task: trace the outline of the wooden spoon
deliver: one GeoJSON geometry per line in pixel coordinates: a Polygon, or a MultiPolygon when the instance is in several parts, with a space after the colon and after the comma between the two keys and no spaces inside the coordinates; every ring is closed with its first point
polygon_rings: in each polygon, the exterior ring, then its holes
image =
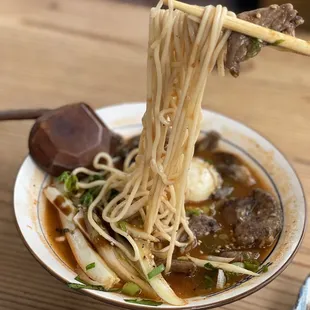
{"type": "Polygon", "coordinates": [[[98,152],[107,152],[113,156],[122,142],[122,138],[110,130],[99,118],[94,111],[86,103],[77,103],[68,105],[52,110],[28,110],[6,111],[0,113],[0,120],[8,120],[37,119],[30,132],[28,144],[30,155],[39,167],[48,173],[54,176],[58,176],[64,171],[70,171],[81,166],[91,168],[93,159],[98,152]]]}

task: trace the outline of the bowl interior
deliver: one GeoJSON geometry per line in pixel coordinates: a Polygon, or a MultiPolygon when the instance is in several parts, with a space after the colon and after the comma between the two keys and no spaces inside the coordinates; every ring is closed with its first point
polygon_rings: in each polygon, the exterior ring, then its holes
{"type": "MultiPolygon", "coordinates": [[[[220,147],[237,154],[250,164],[267,182],[282,206],[284,214],[284,228],[274,249],[265,262],[270,264],[269,271],[259,277],[253,278],[238,284],[234,287],[207,297],[200,297],[189,299],[187,304],[184,308],[209,308],[219,306],[234,301],[255,291],[267,284],[285,268],[294,255],[301,241],[304,232],[306,216],[305,207],[305,199],[301,185],[294,171],[284,157],[271,143],[254,131],[243,125],[222,115],[204,110],[203,114],[202,131],[215,130],[219,132],[223,138],[220,143],[220,147]]],[[[26,244],[35,257],[54,275],[66,282],[73,282],[76,275],[57,254],[48,242],[47,233],[42,221],[46,206],[44,197],[42,195],[42,190],[49,181],[49,177],[38,168],[28,156],[24,162],[17,176],[14,192],[14,209],[18,225],[26,244]]],[[[125,104],[104,108],[97,111],[99,115],[109,127],[126,137],[138,134],[141,130],[141,119],[145,110],[145,106],[142,102],[132,104],[125,104]]],[[[104,301],[125,308],[145,308],[146,306],[133,305],[124,302],[124,297],[120,294],[86,290],[85,292],[104,301]]],[[[176,308],[167,304],[156,308],[176,308]]]]}

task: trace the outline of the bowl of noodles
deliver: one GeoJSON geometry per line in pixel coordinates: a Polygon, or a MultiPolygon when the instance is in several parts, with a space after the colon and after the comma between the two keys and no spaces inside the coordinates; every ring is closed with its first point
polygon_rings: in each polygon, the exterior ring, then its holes
{"type": "MultiPolygon", "coordinates": [[[[221,172],[221,186],[205,200],[199,191],[201,176],[191,166],[194,185],[186,194],[185,210],[190,229],[195,233],[197,241],[195,245],[179,247],[178,253],[173,255],[171,269],[165,274],[167,251],[160,251],[169,244],[166,240],[161,247],[156,245],[149,254],[142,252],[153,242],[148,240],[149,236],[143,234],[137,217],[127,217],[117,222],[117,228],[124,233],[133,230],[130,234],[139,246],[138,251],[149,258],[156,265],[147,266],[146,277],[116,244],[105,242],[94,232],[95,237],[88,239],[72,233],[76,229],[65,219],[59,218],[56,208],[47,199],[46,189],[50,187],[61,192],[64,185],[60,179],[56,180],[39,169],[30,157],[26,158],[18,174],[14,192],[14,206],[17,223],[25,243],[34,256],[47,270],[72,288],[81,291],[107,303],[126,308],[149,307],[168,308],[211,308],[226,304],[248,295],[263,287],[278,275],[290,262],[297,250],[303,236],[305,224],[305,200],[300,183],[295,173],[285,158],[271,143],[254,131],[242,124],[217,113],[203,110],[200,136],[195,151],[194,158],[221,172]],[[279,222],[281,226],[276,233],[269,228],[268,238],[252,230],[247,233],[257,239],[251,244],[243,238],[245,233],[237,234],[238,229],[250,229],[225,222],[226,215],[231,218],[231,204],[236,208],[255,202],[252,206],[261,208],[260,198],[269,209],[272,203],[280,209],[280,220],[271,222],[275,227],[279,222]],[[224,154],[234,155],[247,170],[247,178],[238,180],[231,174],[225,175],[222,158],[224,154]],[[214,136],[215,131],[217,142],[215,147],[206,137],[214,136]],[[197,230],[202,228],[202,224],[209,229],[202,237],[197,230]],[[171,291],[171,295],[162,293],[160,285],[171,291]],[[115,264],[126,268],[130,275],[122,274],[124,268],[119,269],[115,264]],[[104,257],[106,264],[100,266],[99,256],[104,257]],[[89,243],[96,254],[87,252],[89,243]],[[102,276],[109,278],[108,282],[102,282],[102,276]],[[180,300],[183,304],[175,305],[171,304],[180,300]],[[257,245],[257,240],[261,243],[265,240],[265,244],[257,245]],[[112,281],[110,277],[109,272],[113,273],[112,281]],[[74,239],[79,240],[76,245],[74,239]]],[[[143,103],[132,103],[108,107],[98,110],[98,115],[114,131],[126,138],[140,136],[142,129],[141,121],[147,106],[143,103]]],[[[81,179],[78,172],[79,182],[100,186],[101,178],[85,181],[85,174],[81,179]]],[[[61,196],[57,193],[54,203],[64,206],[64,201],[69,197],[68,193],[61,196]]],[[[267,229],[260,226],[259,220],[254,221],[259,217],[256,212],[254,217],[248,216],[251,226],[258,225],[260,230],[267,229]]],[[[115,239],[129,251],[128,242],[116,237],[115,239]]],[[[185,243],[190,237],[184,231],[179,241],[185,243]]],[[[83,189],[84,197],[82,204],[92,204],[84,201],[91,187],[83,189]]],[[[65,205],[63,214],[70,214],[71,205],[65,205]]],[[[155,244],[155,238],[163,240],[159,233],[152,235],[155,244]]],[[[269,221],[276,214],[276,208],[272,214],[268,214],[269,221]]],[[[72,196],[71,200],[80,207],[72,196]]],[[[134,256],[134,250],[127,254],[134,256]]],[[[76,223],[82,220],[77,216],[76,223]]]]}
{"type": "MultiPolygon", "coordinates": [[[[107,148],[94,156],[92,163],[85,167],[76,166],[54,178],[40,170],[30,157],[26,158],[18,174],[14,192],[14,207],[18,226],[27,246],[37,259],[53,274],[64,281],[71,289],[81,291],[105,302],[125,308],[144,308],[148,307],[193,309],[217,307],[234,301],[258,290],[275,278],[290,262],[297,250],[304,234],[306,216],[305,201],[302,187],[294,171],[283,155],[266,139],[244,125],[219,114],[201,109],[205,86],[211,72],[216,71],[223,76],[227,68],[235,77],[239,75],[240,62],[256,55],[261,47],[261,42],[256,40],[256,50],[250,49],[254,41],[247,38],[248,50],[237,51],[245,38],[222,27],[226,19],[234,20],[237,16],[222,6],[208,6],[196,17],[173,9],[173,1],[169,0],[167,10],[162,9],[162,0],[150,13],[147,74],[147,103],[122,104],[101,109],[96,112],[107,127],[120,137],[115,149],[107,148]]],[[[290,31],[303,22],[289,4],[283,7],[274,6],[247,14],[259,20],[270,14],[291,12],[290,31]]],[[[111,140],[107,132],[106,141],[111,140]]]]}

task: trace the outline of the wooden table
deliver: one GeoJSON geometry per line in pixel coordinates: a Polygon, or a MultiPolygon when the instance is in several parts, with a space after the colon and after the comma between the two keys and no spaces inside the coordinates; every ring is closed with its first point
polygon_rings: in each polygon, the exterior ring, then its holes
{"type": "MultiPolygon", "coordinates": [[[[139,101],[145,99],[146,47],[148,27],[148,8],[115,1],[81,0],[0,0],[0,109],[37,107],[52,108],[71,102],[86,101],[95,108],[127,101],[139,101]]],[[[241,121],[259,131],[277,145],[290,159],[302,180],[307,196],[310,201],[310,120],[310,58],[266,49],[256,60],[244,66],[243,75],[238,79],[213,77],[209,83],[204,105],[241,121]]],[[[0,310],[23,310],[38,309],[43,310],[108,309],[112,308],[99,302],[70,290],[44,270],[26,249],[16,229],[12,205],[12,197],[15,177],[21,163],[27,153],[27,138],[32,122],[0,122],[1,159],[0,176],[0,310]]],[[[299,288],[310,269],[310,240],[308,235],[293,262],[279,277],[265,288],[247,298],[222,308],[231,310],[290,309],[295,302],[299,288]]]]}

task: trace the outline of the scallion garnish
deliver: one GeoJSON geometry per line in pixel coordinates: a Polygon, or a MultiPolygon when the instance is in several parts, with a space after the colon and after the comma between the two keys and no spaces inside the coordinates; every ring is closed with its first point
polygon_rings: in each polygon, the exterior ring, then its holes
{"type": "Polygon", "coordinates": [[[77,185],[78,179],[76,175],[72,175],[70,172],[66,171],[62,173],[57,179],[60,183],[64,183],[66,191],[68,192],[72,192],[77,190],[77,185]]]}
{"type": "Polygon", "coordinates": [[[89,182],[97,181],[100,180],[104,180],[104,176],[99,174],[95,175],[94,175],[90,177],[89,182]]]}
{"type": "Polygon", "coordinates": [[[95,268],[95,264],[96,265],[94,261],[93,263],[91,263],[86,266],[86,270],[89,270],[95,268]]]}
{"type": "Polygon", "coordinates": [[[216,270],[216,268],[210,263],[206,263],[204,266],[206,269],[211,270],[216,270]]]}
{"type": "Polygon", "coordinates": [[[159,274],[163,271],[165,270],[165,266],[162,264],[156,267],[150,272],[148,274],[148,279],[151,279],[159,274]]]}
{"type": "Polygon", "coordinates": [[[116,289],[110,289],[108,290],[103,287],[104,286],[98,285],[93,285],[89,284],[81,279],[78,275],[75,279],[77,281],[81,283],[67,283],[67,285],[69,288],[78,290],[81,289],[87,289],[100,291],[109,292],[120,292],[120,289],[114,288],[116,289]]]}
{"type": "Polygon", "coordinates": [[[206,289],[207,288],[212,288],[214,285],[215,284],[214,281],[210,276],[206,275],[205,276],[205,281],[204,281],[206,289]]]}
{"type": "Polygon", "coordinates": [[[127,232],[127,222],[125,221],[120,221],[119,223],[118,221],[119,227],[122,231],[127,232]]]}
{"type": "Polygon", "coordinates": [[[257,272],[259,268],[260,264],[260,262],[256,260],[246,260],[242,263],[244,263],[244,268],[253,272],[257,272]]]}
{"type": "Polygon", "coordinates": [[[116,197],[119,193],[117,190],[113,189],[110,191],[109,199],[108,197],[108,202],[109,202],[116,197]]]}
{"type": "Polygon", "coordinates": [[[94,199],[92,194],[88,191],[85,193],[84,193],[80,199],[81,204],[87,207],[92,203],[94,199]]]}
{"type": "Polygon", "coordinates": [[[198,208],[190,208],[186,210],[186,215],[188,216],[195,215],[193,216],[198,216],[203,213],[203,210],[202,210],[198,208]]]}
{"type": "Polygon", "coordinates": [[[261,271],[261,272],[266,273],[264,272],[268,272],[268,266],[267,265],[263,265],[261,271]]]}
{"type": "Polygon", "coordinates": [[[278,39],[280,40],[277,40],[273,43],[270,45],[277,46],[283,43],[284,42],[286,41],[282,39],[278,39]]]}
{"type": "Polygon", "coordinates": [[[64,182],[65,188],[67,192],[73,192],[77,190],[78,189],[77,185],[78,179],[76,175],[70,175],[64,182]]]}
{"type": "Polygon", "coordinates": [[[76,276],[75,279],[77,281],[85,285],[90,285],[88,283],[80,278],[80,276],[76,276]]]}
{"type": "Polygon", "coordinates": [[[152,301],[154,300],[138,299],[124,299],[124,301],[129,303],[145,305],[152,306],[159,306],[163,304],[162,302],[152,301]]]}
{"type": "Polygon", "coordinates": [[[59,181],[57,182],[64,183],[70,176],[70,172],[68,171],[64,171],[60,176],[58,176],[57,180],[59,181]]]}
{"type": "Polygon", "coordinates": [[[132,282],[128,282],[126,283],[125,283],[122,289],[122,293],[123,293],[130,296],[135,296],[141,292],[141,288],[136,284],[132,282]]]}
{"type": "Polygon", "coordinates": [[[68,283],[67,285],[69,288],[78,290],[79,289],[88,289],[102,291],[106,291],[104,292],[109,291],[107,290],[102,286],[93,285],[89,285],[74,283],[68,283]]]}

